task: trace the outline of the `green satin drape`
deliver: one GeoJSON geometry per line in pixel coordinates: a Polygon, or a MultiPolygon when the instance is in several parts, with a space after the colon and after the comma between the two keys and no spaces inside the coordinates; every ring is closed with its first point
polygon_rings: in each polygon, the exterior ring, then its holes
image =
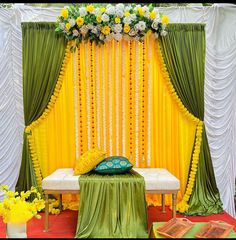
{"type": "MultiPolygon", "coordinates": [[[[205,24],[191,24],[186,23],[182,24],[169,24],[167,27],[167,36],[159,39],[159,41],[166,66],[172,83],[177,93],[185,107],[196,117],[203,121],[204,119],[204,88],[205,66],[205,54],[206,50],[205,33],[205,24]]],[[[214,213],[219,213],[223,211],[222,204],[216,183],[206,134],[204,125],[203,124],[202,141],[196,178],[196,179],[192,194],[189,201],[190,206],[188,210],[185,214],[190,215],[206,215],[214,213]]]]}
{"type": "MultiPolygon", "coordinates": [[[[37,22],[24,22],[22,25],[22,33],[23,71],[23,92],[24,114],[25,124],[26,126],[30,124],[41,116],[47,105],[54,90],[58,78],[66,47],[67,42],[64,37],[59,37],[55,32],[55,23],[37,22]]],[[[24,132],[24,137],[21,166],[18,181],[16,187],[16,191],[26,191],[32,186],[38,186],[30,154],[29,145],[27,138],[27,134],[32,134],[24,132]]]]}
{"type": "Polygon", "coordinates": [[[100,175],[93,172],[80,176],[79,180],[80,188],[80,203],[77,227],[76,238],[148,238],[147,219],[147,206],[145,196],[145,185],[144,178],[132,169],[130,173],[113,175],[100,175]]]}

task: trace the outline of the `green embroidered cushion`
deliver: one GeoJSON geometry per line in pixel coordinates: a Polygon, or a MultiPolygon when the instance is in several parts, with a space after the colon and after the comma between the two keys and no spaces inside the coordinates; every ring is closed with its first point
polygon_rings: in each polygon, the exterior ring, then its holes
{"type": "Polygon", "coordinates": [[[112,156],[106,158],[102,161],[95,167],[94,171],[101,174],[118,174],[125,173],[132,169],[133,166],[126,157],[120,156],[112,156]]]}

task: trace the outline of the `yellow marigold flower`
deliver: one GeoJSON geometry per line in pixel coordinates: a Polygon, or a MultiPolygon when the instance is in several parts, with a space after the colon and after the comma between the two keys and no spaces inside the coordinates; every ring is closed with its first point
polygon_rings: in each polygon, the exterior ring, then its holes
{"type": "Polygon", "coordinates": [[[94,6],[92,5],[88,5],[86,8],[86,10],[90,13],[94,11],[94,6]]]}
{"type": "Polygon", "coordinates": [[[84,22],[84,18],[83,18],[79,16],[78,18],[77,16],[76,22],[78,26],[82,26],[84,22]]]}
{"type": "Polygon", "coordinates": [[[161,19],[163,24],[168,24],[169,22],[169,20],[168,16],[164,15],[163,15],[161,19]]]}
{"type": "Polygon", "coordinates": [[[67,17],[68,19],[68,9],[62,9],[61,14],[62,17],[66,19],[67,17]]]}
{"type": "Polygon", "coordinates": [[[130,27],[129,24],[124,24],[124,32],[127,33],[130,31],[130,27]]]}
{"type": "Polygon", "coordinates": [[[124,14],[125,18],[126,17],[130,16],[130,12],[126,11],[124,14]]]}
{"type": "Polygon", "coordinates": [[[66,29],[69,30],[70,30],[71,26],[71,24],[70,23],[66,23],[66,29]]]}
{"type": "Polygon", "coordinates": [[[115,23],[119,24],[121,21],[122,20],[118,17],[115,18],[115,23]]]}
{"type": "Polygon", "coordinates": [[[108,26],[104,26],[101,31],[104,35],[108,35],[110,32],[110,27],[108,26]]]}
{"type": "Polygon", "coordinates": [[[101,7],[100,9],[101,13],[103,13],[107,10],[106,9],[105,7],[101,7]]]}
{"type": "Polygon", "coordinates": [[[96,18],[97,22],[100,23],[101,23],[102,19],[100,15],[99,14],[96,18]]]}
{"type": "Polygon", "coordinates": [[[150,19],[153,20],[156,18],[157,14],[155,11],[152,11],[150,14],[150,19]]]}
{"type": "Polygon", "coordinates": [[[140,7],[139,6],[138,11],[139,15],[142,16],[144,15],[144,10],[140,7]]]}

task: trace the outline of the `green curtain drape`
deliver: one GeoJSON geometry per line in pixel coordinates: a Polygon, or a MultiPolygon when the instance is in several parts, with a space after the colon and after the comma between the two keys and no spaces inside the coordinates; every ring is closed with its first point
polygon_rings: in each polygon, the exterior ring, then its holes
{"type": "MultiPolygon", "coordinates": [[[[169,24],[167,27],[167,36],[159,39],[162,53],[171,81],[177,93],[185,107],[196,117],[203,121],[204,119],[204,88],[205,66],[205,54],[206,50],[205,33],[205,24],[196,23],[196,24],[184,23],[186,24],[169,24]]],[[[204,125],[203,124],[202,141],[196,178],[196,179],[192,194],[188,203],[190,206],[186,214],[191,215],[205,215],[223,212],[222,204],[216,183],[206,134],[204,125]]]]}
{"type": "MultiPolygon", "coordinates": [[[[55,23],[43,22],[24,22],[22,25],[22,43],[23,65],[23,94],[24,112],[25,126],[29,125],[40,117],[44,111],[54,90],[60,71],[61,66],[65,52],[67,42],[65,38],[58,36],[55,32],[55,23]]],[[[38,187],[30,154],[29,145],[27,134],[32,134],[24,132],[24,137],[21,166],[18,181],[16,187],[16,191],[23,191],[28,190],[32,186],[38,187]]]]}

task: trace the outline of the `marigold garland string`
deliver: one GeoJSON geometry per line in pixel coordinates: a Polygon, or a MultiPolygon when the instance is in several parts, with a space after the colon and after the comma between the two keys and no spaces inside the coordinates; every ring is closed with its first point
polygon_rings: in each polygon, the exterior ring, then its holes
{"type": "Polygon", "coordinates": [[[79,124],[80,128],[79,126],[80,140],[80,154],[83,154],[84,151],[83,146],[83,116],[82,112],[83,114],[82,99],[82,85],[81,74],[80,57],[80,48],[78,48],[78,72],[77,70],[78,74],[78,82],[79,98],[78,100],[79,104],[79,124]]]}
{"type": "Polygon", "coordinates": [[[141,89],[142,89],[141,95],[142,100],[141,107],[142,105],[141,112],[142,110],[141,117],[141,128],[142,136],[141,140],[142,142],[141,146],[142,164],[145,162],[145,93],[146,95],[145,90],[145,43],[142,43],[142,85],[141,89]]]}
{"type": "Polygon", "coordinates": [[[95,103],[93,102],[95,102],[94,98],[95,100],[94,81],[94,62],[93,45],[94,44],[90,43],[90,68],[91,66],[90,73],[91,73],[90,78],[90,84],[91,102],[91,125],[92,139],[91,137],[92,143],[92,148],[96,147],[95,146],[95,103]]]}
{"type": "Polygon", "coordinates": [[[129,132],[130,134],[129,144],[130,152],[130,160],[132,163],[133,145],[133,121],[132,117],[133,113],[133,92],[132,73],[132,44],[133,43],[129,42],[129,50],[130,56],[129,63],[130,61],[129,72],[129,114],[130,122],[129,120],[130,126],[129,132]]]}

